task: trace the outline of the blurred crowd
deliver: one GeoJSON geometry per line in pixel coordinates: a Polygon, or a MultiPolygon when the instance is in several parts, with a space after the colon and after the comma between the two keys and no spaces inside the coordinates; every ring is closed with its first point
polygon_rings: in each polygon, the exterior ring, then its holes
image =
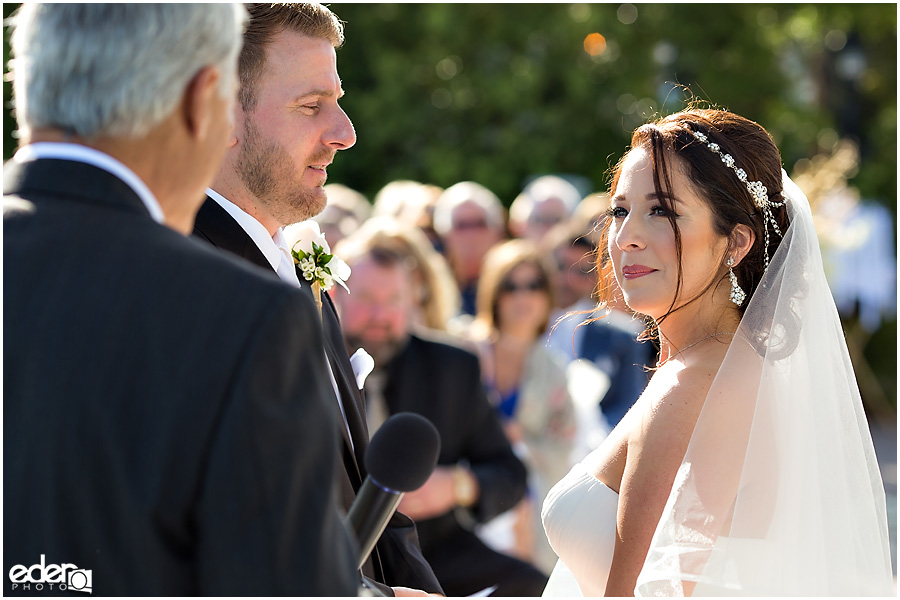
{"type": "MultiPolygon", "coordinates": [[[[576,185],[561,176],[545,175],[532,179],[506,209],[500,198],[484,186],[467,180],[445,188],[414,181],[393,181],[384,186],[371,201],[362,194],[341,184],[326,184],[327,208],[315,218],[336,254],[351,264],[350,294],[337,290],[335,297],[350,354],[362,347],[375,358],[376,370],[366,383],[370,432],[396,409],[396,385],[388,395],[394,406],[373,406],[373,400],[384,396],[378,365],[395,374],[411,338],[436,336],[477,356],[481,387],[512,448],[527,470],[527,492],[512,508],[481,520],[456,509],[451,517],[490,548],[526,562],[548,576],[557,561],[540,525],[540,507],[549,489],[605,438],[643,391],[657,358],[654,343],[638,338],[645,325],[620,302],[598,309],[598,261],[604,258],[596,244],[608,209],[608,195],[597,192],[583,197],[576,185]],[[405,265],[411,293],[393,293],[390,260],[380,259],[380,271],[360,259],[389,255],[405,265]]],[[[440,560],[428,555],[428,527],[419,524],[424,553],[440,578],[440,560]]],[[[460,407],[465,406],[467,387],[441,394],[460,407]]],[[[400,507],[420,523],[415,507],[400,507]]],[[[404,406],[422,413],[423,406],[404,406]]],[[[442,401],[422,398],[421,403],[442,401]]]]}

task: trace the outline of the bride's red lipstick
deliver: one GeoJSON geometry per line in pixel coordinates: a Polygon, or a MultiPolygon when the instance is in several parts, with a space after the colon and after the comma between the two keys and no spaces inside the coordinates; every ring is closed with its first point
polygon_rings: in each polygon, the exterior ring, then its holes
{"type": "Polygon", "coordinates": [[[642,265],[623,266],[623,275],[625,279],[635,279],[656,271],[655,269],[642,265]]]}

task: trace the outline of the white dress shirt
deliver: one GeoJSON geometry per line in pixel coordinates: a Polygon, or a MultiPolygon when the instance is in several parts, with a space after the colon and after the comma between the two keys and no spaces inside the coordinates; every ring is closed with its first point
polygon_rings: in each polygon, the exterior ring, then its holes
{"type": "MultiPolygon", "coordinates": [[[[212,189],[207,188],[207,195],[215,201],[230,214],[254,242],[282,281],[299,288],[300,284],[293,261],[281,228],[277,229],[274,236],[270,236],[267,229],[253,217],[212,189]]],[[[326,354],[325,358],[329,376],[352,449],[354,445],[336,380],[326,354]]]]}
{"type": "Polygon", "coordinates": [[[13,159],[19,164],[40,159],[58,159],[84,163],[97,167],[117,177],[132,189],[141,200],[147,209],[150,215],[157,223],[164,224],[165,220],[165,215],[158,201],[147,185],[129,168],[113,157],[96,149],[78,144],[67,142],[37,142],[25,146],[17,151],[13,159]]]}

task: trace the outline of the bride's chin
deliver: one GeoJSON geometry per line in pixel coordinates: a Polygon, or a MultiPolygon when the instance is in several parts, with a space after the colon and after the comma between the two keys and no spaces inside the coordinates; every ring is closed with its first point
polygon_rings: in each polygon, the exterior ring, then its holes
{"type": "Polygon", "coordinates": [[[634,298],[630,302],[627,297],[624,299],[627,307],[632,311],[641,315],[650,316],[655,319],[658,319],[664,312],[660,313],[660,308],[656,302],[642,302],[638,299],[634,298]]]}

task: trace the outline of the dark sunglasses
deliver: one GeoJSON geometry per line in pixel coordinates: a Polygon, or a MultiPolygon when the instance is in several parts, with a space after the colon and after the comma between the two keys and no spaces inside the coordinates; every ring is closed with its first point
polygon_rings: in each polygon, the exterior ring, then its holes
{"type": "Polygon", "coordinates": [[[519,285],[511,281],[504,281],[500,284],[499,289],[501,293],[532,292],[542,291],[546,289],[543,280],[537,279],[519,285]]]}
{"type": "Polygon", "coordinates": [[[452,229],[458,231],[469,230],[482,229],[486,229],[488,225],[487,221],[483,220],[474,220],[472,221],[459,221],[452,224],[452,229]]]}

